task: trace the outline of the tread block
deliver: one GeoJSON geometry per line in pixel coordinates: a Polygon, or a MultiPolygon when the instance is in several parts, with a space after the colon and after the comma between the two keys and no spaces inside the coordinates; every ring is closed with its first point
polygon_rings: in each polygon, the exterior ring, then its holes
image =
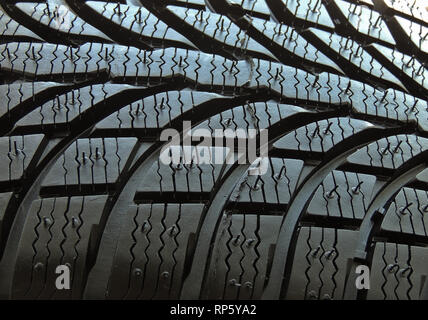
{"type": "Polygon", "coordinates": [[[256,38],[264,37],[265,39],[257,40],[262,44],[263,44],[281,61],[289,65],[293,65],[301,68],[304,64],[308,65],[308,69],[312,68],[319,69],[336,73],[343,74],[342,70],[334,62],[306,40],[300,35],[297,32],[294,28],[256,18],[252,18],[250,21],[251,24],[259,33],[252,35],[256,38]]]}
{"type": "MultiPolygon", "coordinates": [[[[426,59],[428,52],[428,27],[422,25],[410,20],[398,16],[394,16],[393,18],[395,22],[399,25],[401,33],[407,36],[413,45],[419,50],[424,53],[426,59]]],[[[408,40],[408,44],[410,44],[408,40]]]]}
{"type": "Polygon", "coordinates": [[[157,136],[159,129],[163,128],[167,126],[172,128],[177,120],[184,117],[188,118],[192,120],[196,120],[197,115],[202,113],[205,118],[207,113],[213,113],[212,106],[219,108],[224,104],[228,104],[231,98],[213,93],[207,92],[197,92],[183,90],[179,91],[172,91],[162,92],[142,99],[134,102],[122,108],[115,113],[110,115],[96,125],[96,130],[103,132],[119,131],[127,133],[131,131],[139,135],[143,133],[146,139],[148,135],[157,136]]]}
{"type": "Polygon", "coordinates": [[[385,231],[388,231],[427,237],[426,226],[428,223],[428,192],[424,190],[419,190],[411,188],[402,188],[393,200],[389,207],[383,220],[381,228],[385,231]]]}
{"type": "Polygon", "coordinates": [[[274,16],[283,23],[287,24],[292,23],[304,28],[314,26],[324,29],[334,29],[335,25],[328,12],[323,2],[319,1],[303,0],[296,1],[286,0],[266,0],[274,16]]]}
{"type": "Polygon", "coordinates": [[[348,259],[352,258],[353,250],[358,236],[358,232],[349,230],[315,227],[302,227],[298,235],[293,263],[287,295],[285,299],[298,300],[306,299],[311,300],[341,300],[347,276],[346,272],[348,259]]]}
{"type": "Polygon", "coordinates": [[[353,111],[359,114],[363,114],[369,117],[382,118],[393,120],[403,123],[413,123],[422,131],[427,131],[428,127],[428,106],[427,101],[422,100],[398,90],[393,89],[389,89],[382,91],[358,82],[351,81],[351,88],[352,93],[349,98],[351,101],[353,111]]]}
{"type": "Polygon", "coordinates": [[[39,158],[47,142],[44,135],[37,135],[16,136],[8,137],[0,137],[0,163],[4,169],[0,171],[0,188],[10,188],[14,185],[21,179],[26,178],[26,177],[36,165],[39,158]]]}
{"type": "Polygon", "coordinates": [[[376,180],[376,176],[349,172],[337,171],[335,170],[328,174],[316,191],[307,209],[307,214],[311,215],[362,220],[364,217],[373,195],[373,190],[376,180]]]}
{"type": "Polygon", "coordinates": [[[226,16],[214,13],[188,8],[186,9],[181,7],[171,6],[167,6],[166,9],[173,14],[189,27],[192,27],[194,31],[202,35],[213,42],[212,47],[214,50],[218,45],[218,48],[223,48],[232,54],[239,57],[245,54],[274,61],[278,60],[266,48],[247,35],[245,31],[240,28],[226,16]]]}
{"type": "Polygon", "coordinates": [[[180,152],[180,164],[172,163],[166,166],[160,158],[156,159],[141,183],[136,192],[134,199],[135,202],[146,202],[155,200],[159,202],[176,201],[187,201],[191,200],[200,201],[208,201],[217,181],[221,177],[222,169],[228,166],[227,159],[229,152],[228,148],[213,147],[205,146],[191,148],[175,149],[177,146],[171,146],[171,152],[170,156],[175,157],[177,150],[180,152]],[[183,151],[190,150],[191,154],[183,151]]]}
{"type": "Polygon", "coordinates": [[[369,144],[355,152],[347,158],[347,162],[352,165],[357,165],[360,167],[370,167],[371,171],[377,172],[388,175],[391,171],[396,169],[417,155],[426,151],[428,147],[428,140],[425,138],[413,135],[397,135],[381,139],[369,144]]]}
{"type": "Polygon", "coordinates": [[[91,260],[95,257],[102,230],[102,226],[106,213],[107,196],[88,196],[84,197],[71,197],[43,199],[34,201],[27,216],[22,236],[18,247],[16,267],[13,279],[13,288],[12,297],[16,299],[78,299],[82,296],[87,274],[91,267],[91,260]],[[70,270],[70,290],[56,290],[55,281],[58,276],[55,271],[59,265],[67,265],[70,270]]]}
{"type": "Polygon", "coordinates": [[[427,248],[412,246],[401,244],[383,242],[378,242],[374,248],[374,252],[370,278],[371,282],[368,292],[367,299],[372,300],[418,300],[427,274],[426,269],[428,261],[428,252],[427,248]]]}
{"type": "Polygon", "coordinates": [[[179,298],[186,266],[189,262],[190,255],[198,225],[204,206],[200,204],[177,204],[173,203],[165,204],[155,204],[132,206],[129,210],[120,237],[114,260],[109,282],[108,294],[107,298],[112,299],[175,299],[179,298]]]}
{"type": "Polygon", "coordinates": [[[314,28],[310,28],[302,34],[315,43],[317,43],[322,50],[332,58],[336,57],[338,65],[348,74],[357,73],[358,76],[369,77],[375,82],[382,83],[384,86],[398,88],[403,90],[406,88],[401,81],[369,53],[366,48],[350,37],[346,38],[336,34],[314,28]]]}
{"type": "Polygon", "coordinates": [[[0,30],[2,30],[0,34],[1,42],[13,41],[17,41],[18,39],[27,40],[40,41],[44,40],[30,30],[23,26],[12,18],[0,8],[0,30]]]}
{"type": "Polygon", "coordinates": [[[370,123],[365,121],[342,117],[340,118],[332,118],[311,123],[305,126],[299,128],[276,141],[274,144],[275,149],[303,152],[314,154],[323,154],[336,145],[357,133],[374,126],[370,123]]]}
{"type": "Polygon", "coordinates": [[[104,42],[111,43],[112,41],[105,34],[88,23],[72,12],[68,6],[62,4],[44,3],[17,3],[13,9],[21,11],[21,14],[25,15],[26,19],[30,20],[29,24],[33,24],[35,29],[39,28],[40,32],[46,32],[59,35],[59,34],[73,41],[86,42],[104,42]]]}
{"type": "Polygon", "coordinates": [[[123,35],[135,40],[133,45],[136,46],[141,42],[145,48],[150,47],[176,47],[196,49],[195,45],[185,37],[160,20],[153,14],[143,7],[127,5],[119,5],[116,3],[108,3],[96,1],[87,1],[85,7],[88,7],[96,13],[95,18],[101,18],[100,22],[109,26],[112,30],[116,29],[122,33],[123,35]]]}
{"type": "Polygon", "coordinates": [[[202,295],[202,299],[242,299],[247,300],[252,299],[256,300],[261,298],[272,257],[271,255],[274,249],[282,217],[278,216],[266,216],[251,213],[242,215],[244,214],[223,215],[219,225],[212,251],[211,261],[207,275],[207,280],[202,295]]]}
{"type": "Polygon", "coordinates": [[[92,193],[108,192],[115,189],[115,185],[121,181],[121,175],[129,166],[135,151],[136,138],[90,138],[88,139],[79,139],[72,143],[62,155],[56,161],[43,181],[41,187],[41,195],[46,196],[46,195],[92,193]]]}
{"type": "Polygon", "coordinates": [[[69,85],[65,84],[50,82],[33,82],[31,83],[17,83],[2,85],[0,85],[0,104],[2,107],[0,111],[0,123],[1,131],[4,132],[11,129],[17,120],[37,106],[51,97],[63,92],[69,88],[69,85]]]}
{"type": "Polygon", "coordinates": [[[402,80],[402,82],[410,92],[418,93],[425,98],[428,91],[428,71],[424,64],[420,62],[417,58],[402,53],[394,49],[388,48],[374,42],[366,47],[368,51],[398,77],[402,80]]]}
{"type": "MultiPolygon", "coordinates": [[[[269,164],[267,172],[263,175],[259,176],[245,175],[241,179],[237,184],[231,196],[231,203],[228,207],[235,208],[236,202],[240,205],[248,204],[253,205],[258,203],[267,204],[278,204],[285,205],[289,203],[290,199],[294,193],[296,187],[303,167],[303,161],[294,159],[269,158],[269,164]]],[[[280,210],[282,206],[277,206],[276,209],[280,210]]]]}
{"type": "MultiPolygon", "coordinates": [[[[274,102],[259,102],[249,103],[218,113],[214,116],[204,121],[195,127],[195,131],[202,128],[210,130],[213,138],[217,136],[215,130],[225,130],[229,129],[237,131],[239,129],[247,130],[252,129],[257,130],[266,129],[272,130],[275,125],[280,125],[281,121],[285,122],[298,117],[303,113],[308,113],[307,110],[293,105],[273,103],[274,102]]],[[[248,132],[247,137],[251,135],[248,132]]]]}
{"type": "MultiPolygon", "coordinates": [[[[342,105],[349,102],[349,97],[345,94],[349,79],[338,75],[324,72],[317,75],[313,75],[302,70],[275,63],[271,63],[267,61],[257,60],[250,64],[250,74],[246,73],[249,67],[245,68],[246,62],[238,63],[239,72],[233,75],[238,79],[237,84],[246,87],[248,82],[248,87],[254,89],[266,89],[278,95],[295,103],[300,100],[305,100],[307,104],[308,101],[316,104],[323,103],[331,105],[342,105]]],[[[219,68],[225,68],[224,66],[219,68]]]]}
{"type": "Polygon", "coordinates": [[[383,18],[382,14],[371,9],[364,5],[353,4],[349,2],[341,0],[334,0],[333,3],[339,8],[340,12],[353,29],[357,32],[368,38],[368,41],[372,42],[373,41],[382,42],[388,45],[394,46],[396,43],[388,28],[386,23],[383,18]]]}
{"type": "Polygon", "coordinates": [[[73,90],[61,95],[59,95],[43,104],[38,108],[34,110],[18,121],[15,126],[14,132],[32,132],[36,131],[49,132],[55,132],[57,136],[61,130],[71,130],[81,126],[85,118],[89,118],[97,113],[99,114],[108,110],[114,110],[123,101],[136,93],[131,92],[143,89],[121,84],[102,84],[100,85],[93,85],[73,90]]]}
{"type": "Polygon", "coordinates": [[[377,2],[382,5],[384,8],[388,8],[392,15],[398,14],[419,23],[422,23],[428,26],[428,14],[424,7],[419,7],[415,1],[411,2],[409,6],[409,1],[401,0],[381,0],[377,2]]]}
{"type": "Polygon", "coordinates": [[[48,43],[23,43],[14,42],[0,45],[0,50],[2,57],[0,61],[0,67],[4,71],[32,78],[37,81],[53,81],[66,78],[75,81],[99,78],[103,74],[108,74],[111,48],[115,47],[102,44],[85,44],[76,49],[63,45],[56,45],[48,43]]]}

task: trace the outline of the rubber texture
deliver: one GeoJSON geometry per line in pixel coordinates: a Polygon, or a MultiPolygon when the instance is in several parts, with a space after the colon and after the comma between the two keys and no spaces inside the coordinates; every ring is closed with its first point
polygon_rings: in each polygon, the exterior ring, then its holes
{"type": "Polygon", "coordinates": [[[95,1],[66,0],[60,1],[1,1],[0,20],[0,167],[0,299],[428,299],[426,278],[428,273],[428,109],[427,98],[428,13],[424,7],[398,5],[390,0],[242,0],[95,1]],[[269,129],[268,173],[260,176],[248,175],[249,164],[163,166],[159,159],[162,129],[183,130],[183,121],[191,121],[193,128],[218,129],[269,129]],[[56,290],[57,265],[68,265],[71,271],[71,290],[56,290]],[[371,267],[370,290],[356,290],[355,283],[358,265],[371,267]]]}

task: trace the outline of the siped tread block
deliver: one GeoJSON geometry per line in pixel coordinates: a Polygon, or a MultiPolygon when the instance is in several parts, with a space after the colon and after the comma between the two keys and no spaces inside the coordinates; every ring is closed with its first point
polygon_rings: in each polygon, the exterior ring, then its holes
{"type": "Polygon", "coordinates": [[[292,23],[302,28],[313,27],[318,27],[318,28],[331,30],[335,28],[334,19],[331,18],[323,2],[319,1],[304,0],[300,1],[280,0],[265,0],[276,19],[282,23],[287,24],[292,23]]]}
{"type": "Polygon", "coordinates": [[[307,215],[312,215],[337,218],[362,220],[369,205],[372,198],[373,191],[376,181],[376,177],[371,175],[362,174],[350,172],[336,171],[330,173],[319,186],[310,202],[307,211],[307,215]]]}
{"type": "Polygon", "coordinates": [[[386,87],[390,87],[402,90],[405,90],[405,87],[399,79],[394,75],[369,53],[364,46],[348,37],[347,38],[324,31],[310,28],[303,33],[311,41],[318,44],[328,53],[331,58],[336,57],[340,66],[347,73],[355,72],[363,76],[370,78],[386,87]]]}
{"type": "Polygon", "coordinates": [[[382,230],[387,231],[425,237],[427,237],[426,228],[426,223],[428,208],[427,206],[428,202],[428,196],[427,191],[410,188],[402,188],[388,208],[385,218],[381,226],[382,230]]]}
{"type": "Polygon", "coordinates": [[[310,71],[313,69],[327,71],[334,73],[343,74],[343,71],[337,66],[335,62],[327,57],[315,47],[304,39],[293,27],[280,25],[269,21],[265,21],[261,19],[253,18],[248,21],[251,26],[248,33],[257,39],[259,43],[263,44],[267,48],[282,62],[289,65],[293,65],[300,68],[304,67],[310,71]]]}
{"type": "Polygon", "coordinates": [[[296,247],[291,277],[290,278],[289,291],[286,298],[293,300],[341,300],[345,286],[346,276],[347,261],[351,256],[351,251],[357,236],[357,232],[349,230],[328,228],[312,227],[303,226],[299,232],[296,247]]]}
{"type": "Polygon", "coordinates": [[[233,100],[229,97],[209,92],[202,92],[186,90],[182,90],[178,91],[174,90],[159,93],[134,102],[122,108],[96,124],[95,128],[99,134],[109,134],[113,131],[123,134],[131,132],[137,135],[144,135],[145,139],[157,136],[162,128],[173,128],[182,129],[182,124],[176,124],[180,119],[193,121],[197,122],[199,117],[206,117],[206,115],[213,112],[213,105],[217,108],[233,104],[233,100]]]}
{"type": "Polygon", "coordinates": [[[156,199],[158,202],[172,199],[184,201],[207,201],[217,182],[221,177],[224,167],[227,166],[226,160],[229,153],[229,148],[203,147],[193,149],[191,154],[186,159],[186,153],[180,156],[180,164],[168,164],[163,163],[160,158],[155,161],[141,183],[136,192],[134,199],[135,202],[147,202],[156,199]]]}
{"type": "Polygon", "coordinates": [[[399,15],[416,22],[428,26],[426,8],[420,7],[416,1],[411,1],[410,4],[405,1],[399,0],[400,1],[392,0],[373,0],[380,8],[382,10],[389,13],[391,15],[399,15]]]}
{"type": "Polygon", "coordinates": [[[266,216],[250,212],[247,214],[223,214],[216,236],[214,244],[212,261],[208,270],[208,280],[203,289],[202,299],[260,299],[262,293],[265,280],[268,275],[268,268],[272,247],[275,246],[275,237],[278,232],[279,227],[280,217],[270,216],[266,216]]]}
{"type": "Polygon", "coordinates": [[[107,299],[135,299],[139,298],[160,299],[178,299],[181,285],[189,255],[197,230],[197,226],[204,208],[204,204],[182,203],[184,204],[171,203],[165,204],[155,203],[153,204],[144,204],[130,207],[122,230],[109,281],[108,294],[107,299]]]}
{"type": "Polygon", "coordinates": [[[33,32],[25,27],[15,20],[10,17],[6,12],[5,13],[1,7],[0,9],[0,30],[2,30],[0,37],[2,43],[6,42],[19,40],[26,41],[38,41],[42,42],[44,40],[33,32]]]}
{"type": "Polygon", "coordinates": [[[70,84],[65,84],[50,82],[37,82],[27,83],[23,83],[16,83],[0,85],[0,103],[3,107],[0,111],[0,116],[1,132],[5,133],[12,128],[18,119],[45,101],[50,99],[56,95],[70,89],[70,84]]]}
{"type": "MultiPolygon", "coordinates": [[[[252,38],[248,36],[246,32],[225,16],[214,13],[192,9],[187,9],[171,6],[167,6],[166,9],[178,19],[180,19],[188,28],[191,27],[194,31],[199,33],[205,38],[215,43],[217,43],[218,47],[228,52],[233,56],[238,57],[245,55],[247,51],[251,56],[276,61],[277,59],[267,49],[252,38]]],[[[212,43],[212,48],[215,48],[212,43]]]]}
{"type": "Polygon", "coordinates": [[[97,13],[97,17],[102,15],[105,24],[109,26],[119,28],[129,39],[138,40],[131,42],[134,46],[141,41],[143,48],[164,47],[179,47],[183,48],[196,49],[195,45],[186,38],[160,20],[149,11],[143,7],[119,5],[112,3],[105,3],[90,1],[85,5],[97,13]]]}
{"type": "Polygon", "coordinates": [[[17,3],[14,7],[9,7],[11,11],[15,12],[18,17],[39,34],[44,34],[50,38],[56,38],[59,43],[66,42],[63,44],[71,44],[89,42],[101,42],[110,43],[113,41],[102,32],[91,25],[72,12],[68,6],[61,4],[60,5],[49,3],[45,4],[41,3],[36,3],[26,2],[24,3],[17,3]],[[69,41],[61,40],[65,38],[69,41]]]}
{"type": "Polygon", "coordinates": [[[394,46],[396,43],[387,25],[382,16],[382,14],[371,9],[364,5],[353,4],[349,2],[341,0],[335,0],[330,3],[336,6],[341,14],[338,18],[344,20],[359,34],[364,38],[363,42],[371,42],[375,41],[388,46],[394,46]]]}
{"type": "MultiPolygon", "coordinates": [[[[249,205],[253,206],[257,204],[272,204],[285,205],[289,203],[290,199],[294,193],[299,180],[304,163],[302,160],[292,159],[269,158],[269,162],[268,171],[258,179],[258,176],[253,176],[247,175],[243,176],[236,186],[231,196],[229,207],[235,209],[249,205]]],[[[276,206],[277,210],[281,210],[281,206],[276,206]]]]}
{"type": "Polygon", "coordinates": [[[61,95],[57,95],[52,99],[43,104],[16,122],[13,132],[51,132],[55,131],[57,136],[62,131],[71,131],[82,126],[82,123],[87,119],[94,121],[98,114],[102,114],[106,112],[114,106],[113,110],[123,101],[129,97],[141,92],[142,87],[136,88],[128,85],[110,84],[104,84],[100,85],[93,85],[69,91],[61,95]]]}
{"type": "Polygon", "coordinates": [[[354,136],[355,134],[374,127],[370,122],[348,118],[342,117],[344,118],[335,118],[314,122],[289,133],[274,143],[274,147],[278,149],[310,153],[313,154],[323,154],[328,153],[329,149],[333,148],[334,146],[350,137],[354,136]]]}
{"type": "Polygon", "coordinates": [[[424,63],[422,63],[414,56],[410,56],[375,43],[367,46],[367,49],[370,53],[390,70],[393,74],[401,79],[406,84],[406,88],[416,96],[426,97],[427,87],[428,89],[426,75],[428,71],[427,70],[424,63]]]}
{"type": "Polygon", "coordinates": [[[28,175],[31,174],[31,171],[35,166],[41,153],[47,142],[44,135],[28,135],[22,136],[0,137],[0,162],[3,168],[7,168],[0,171],[0,187],[4,189],[10,189],[28,175]]]}
{"type": "Polygon", "coordinates": [[[11,297],[22,299],[77,299],[82,295],[90,261],[96,253],[99,240],[101,236],[100,230],[106,211],[107,196],[87,196],[83,197],[73,197],[51,198],[34,201],[28,214],[17,254],[17,261],[13,280],[15,286],[11,297]],[[73,276],[72,286],[71,290],[58,291],[55,286],[55,269],[60,264],[68,265],[73,276]]]}
{"type": "Polygon", "coordinates": [[[412,135],[399,135],[395,136],[392,136],[378,140],[362,148],[347,158],[348,163],[363,166],[369,166],[373,170],[380,170],[380,172],[387,172],[398,168],[407,161],[412,159],[419,154],[425,153],[428,147],[428,139],[412,135]]]}
{"type": "Polygon", "coordinates": [[[367,299],[398,300],[418,300],[423,286],[423,280],[426,276],[426,270],[427,252],[426,248],[418,247],[402,244],[383,242],[379,242],[375,244],[372,266],[372,273],[374,289],[368,291],[367,299]]]}
{"type": "Polygon", "coordinates": [[[126,171],[133,153],[137,138],[90,138],[88,139],[79,139],[69,146],[65,152],[60,156],[43,181],[41,187],[41,194],[44,196],[70,193],[75,194],[86,193],[91,194],[91,192],[100,193],[104,193],[115,189],[115,184],[119,183],[122,172],[126,171]]]}

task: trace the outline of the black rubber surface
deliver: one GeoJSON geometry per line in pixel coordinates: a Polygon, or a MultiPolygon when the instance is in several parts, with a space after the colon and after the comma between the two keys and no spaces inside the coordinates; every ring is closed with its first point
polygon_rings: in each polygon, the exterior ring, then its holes
{"type": "Polygon", "coordinates": [[[0,0],[0,299],[428,299],[428,68],[428,11],[418,3],[388,0],[172,0],[84,1],[78,0],[22,1],[0,0]],[[166,166],[159,161],[162,130],[170,128],[183,131],[183,121],[191,121],[194,128],[217,129],[269,129],[269,167],[265,176],[248,175],[249,164],[166,166]],[[354,285],[357,265],[371,267],[371,289],[358,291],[354,285]],[[71,290],[56,290],[56,266],[67,265],[71,271],[71,290]]]}

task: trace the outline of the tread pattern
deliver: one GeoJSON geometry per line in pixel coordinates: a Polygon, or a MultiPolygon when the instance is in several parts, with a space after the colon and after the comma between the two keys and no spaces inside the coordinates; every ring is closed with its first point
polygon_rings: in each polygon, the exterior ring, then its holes
{"type": "Polygon", "coordinates": [[[13,298],[52,298],[57,294],[61,298],[68,298],[79,297],[82,293],[85,281],[84,277],[87,275],[88,253],[95,249],[101,235],[97,228],[102,222],[102,216],[105,212],[104,207],[107,200],[107,196],[92,196],[86,197],[52,198],[34,201],[28,216],[20,243],[17,255],[18,263],[22,267],[15,270],[14,279],[15,284],[13,298]],[[55,281],[51,281],[55,276],[55,267],[61,264],[69,264],[72,271],[72,290],[59,292],[55,289],[55,281]],[[26,263],[26,259],[31,259],[30,263],[26,263]],[[28,281],[23,281],[24,277],[28,281]]]}
{"type": "Polygon", "coordinates": [[[420,5],[401,6],[397,0],[244,0],[92,1],[64,0],[58,1],[9,1],[0,5],[0,140],[2,170],[0,174],[0,280],[0,299],[416,299],[428,294],[427,274],[428,130],[427,72],[428,14],[420,5]],[[182,125],[186,121],[191,122],[193,133],[200,132],[209,155],[222,156],[222,164],[185,162],[180,165],[164,165],[159,158],[166,141],[160,140],[164,129],[176,129],[182,139],[189,138],[182,125]],[[240,144],[249,144],[251,135],[236,136],[231,144],[221,149],[215,145],[218,130],[252,130],[257,139],[263,130],[269,130],[267,172],[262,175],[249,174],[258,163],[240,163],[240,144]],[[353,284],[355,269],[360,263],[371,267],[371,290],[358,292],[353,284]],[[55,289],[55,268],[62,263],[70,267],[72,290],[55,289]],[[233,155],[235,161],[223,163],[233,155]]]}

